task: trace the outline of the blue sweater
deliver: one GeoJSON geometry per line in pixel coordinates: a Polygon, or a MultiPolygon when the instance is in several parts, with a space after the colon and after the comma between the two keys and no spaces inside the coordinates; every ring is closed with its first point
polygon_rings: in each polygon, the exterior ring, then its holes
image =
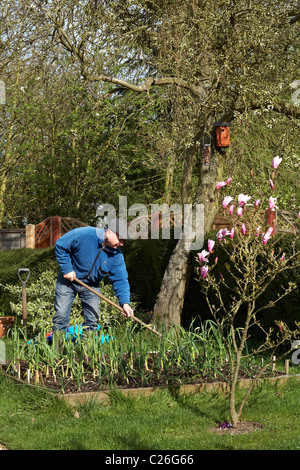
{"type": "Polygon", "coordinates": [[[128,279],[128,275],[123,255],[119,247],[115,250],[111,248],[102,246],[104,239],[104,229],[89,227],[81,227],[70,231],[57,240],[55,247],[55,251],[58,264],[63,275],[75,271],[76,277],[91,286],[99,286],[99,282],[107,275],[111,281],[116,295],[121,306],[125,303],[130,304],[130,289],[128,279]],[[88,275],[100,250],[101,251],[90,274],[88,275]]]}

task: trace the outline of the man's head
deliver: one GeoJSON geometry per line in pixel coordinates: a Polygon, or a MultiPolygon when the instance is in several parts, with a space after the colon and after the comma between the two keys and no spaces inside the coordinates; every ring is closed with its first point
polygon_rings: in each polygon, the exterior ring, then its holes
{"type": "Polygon", "coordinates": [[[108,221],[107,226],[105,230],[105,245],[110,247],[116,250],[119,246],[123,246],[124,242],[124,239],[128,239],[129,238],[127,226],[122,220],[118,219],[113,219],[108,221]]]}
{"type": "Polygon", "coordinates": [[[107,246],[111,248],[116,249],[120,246],[123,246],[124,241],[122,240],[124,239],[120,238],[118,233],[116,233],[109,229],[106,229],[105,232],[105,243],[104,241],[105,246],[107,246]]]}

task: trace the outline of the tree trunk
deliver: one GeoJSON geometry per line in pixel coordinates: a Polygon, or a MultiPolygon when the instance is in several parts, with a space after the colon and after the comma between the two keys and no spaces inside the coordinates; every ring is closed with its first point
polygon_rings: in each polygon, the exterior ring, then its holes
{"type": "Polygon", "coordinates": [[[210,231],[214,218],[219,208],[220,200],[220,192],[216,188],[216,183],[223,180],[224,157],[222,153],[216,153],[215,155],[211,160],[210,166],[204,166],[200,177],[195,200],[196,203],[204,205],[204,234],[210,231]]]}
{"type": "Polygon", "coordinates": [[[186,290],[191,273],[191,263],[189,245],[189,243],[184,239],[178,241],[169,261],[168,265],[164,274],[160,290],[154,308],[154,312],[155,322],[164,324],[168,328],[173,325],[180,325],[181,321],[181,316],[186,290]]]}
{"type": "Polygon", "coordinates": [[[9,130],[6,140],[5,145],[4,159],[3,164],[3,168],[0,173],[0,227],[3,227],[3,224],[5,216],[5,206],[4,201],[6,193],[7,183],[9,170],[12,165],[14,159],[11,154],[11,146],[13,130],[13,118],[10,123],[9,130]]]}
{"type": "MultiPolygon", "coordinates": [[[[191,258],[190,241],[183,237],[177,244],[170,258],[168,265],[164,274],[160,290],[154,308],[154,315],[157,323],[162,322],[167,328],[173,325],[180,325],[182,312],[186,290],[192,273],[191,258]]],[[[199,180],[197,193],[194,203],[200,204],[204,204],[204,234],[210,230],[214,218],[219,206],[219,194],[215,191],[216,182],[222,178],[223,170],[222,154],[217,154],[212,158],[210,167],[203,167],[199,180]]],[[[189,167],[185,170],[188,172],[193,164],[191,149],[189,149],[188,155],[189,167]]],[[[189,197],[186,184],[184,188],[185,199],[189,197]]]]}

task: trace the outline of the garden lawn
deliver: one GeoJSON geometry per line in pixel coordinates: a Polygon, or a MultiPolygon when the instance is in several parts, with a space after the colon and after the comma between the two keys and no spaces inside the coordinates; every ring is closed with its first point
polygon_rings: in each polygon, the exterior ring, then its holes
{"type": "Polygon", "coordinates": [[[280,385],[262,384],[251,395],[243,420],[260,422],[264,428],[245,434],[230,435],[226,430],[222,435],[211,431],[220,422],[228,421],[228,400],[224,394],[203,392],[195,395],[177,396],[166,390],[160,391],[149,397],[126,397],[116,392],[111,392],[111,404],[87,403],[76,408],[68,406],[65,402],[42,390],[24,386],[16,386],[0,372],[0,442],[13,450],[180,450],[231,450],[235,449],[290,450],[300,449],[300,405],[299,380],[293,378],[288,384],[280,385]]]}

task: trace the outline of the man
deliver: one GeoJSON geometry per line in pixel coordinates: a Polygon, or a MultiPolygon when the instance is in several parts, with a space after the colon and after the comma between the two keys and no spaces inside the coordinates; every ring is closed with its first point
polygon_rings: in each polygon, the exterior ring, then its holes
{"type": "Polygon", "coordinates": [[[99,284],[104,276],[108,276],[112,283],[116,295],[127,317],[133,316],[133,311],[130,305],[130,290],[125,262],[120,248],[123,244],[123,239],[128,237],[127,228],[120,220],[116,219],[109,222],[106,230],[92,227],[81,227],[70,231],[57,240],[55,247],[56,256],[60,269],[57,281],[54,305],[55,311],[53,318],[53,331],[61,330],[65,332],[69,324],[69,318],[72,305],[77,293],[81,301],[84,315],[84,330],[92,331],[97,329],[99,317],[99,297],[89,290],[74,281],[75,277],[81,280],[95,290],[100,291],[99,284]]]}

